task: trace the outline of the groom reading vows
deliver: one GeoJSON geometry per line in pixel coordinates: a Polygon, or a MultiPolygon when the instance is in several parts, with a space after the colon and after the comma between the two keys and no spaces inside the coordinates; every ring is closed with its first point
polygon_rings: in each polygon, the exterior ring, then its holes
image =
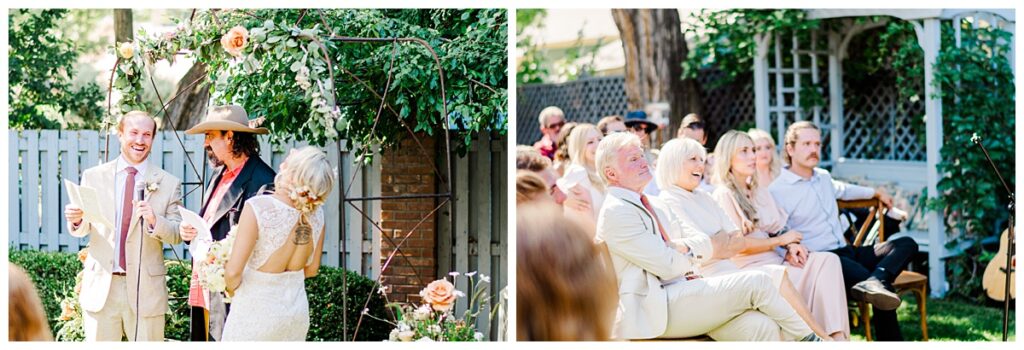
{"type": "MultiPolygon", "coordinates": [[[[212,238],[215,242],[224,239],[240,215],[245,201],[261,192],[264,187],[272,186],[276,172],[259,158],[259,143],[255,134],[268,134],[268,129],[250,127],[247,113],[240,105],[213,106],[204,121],[187,130],[186,134],[205,134],[205,146],[210,163],[217,168],[216,174],[206,186],[205,200],[199,213],[210,228],[212,238]]],[[[191,306],[191,340],[197,341],[219,340],[229,308],[223,302],[219,293],[211,293],[202,289],[194,271],[190,285],[189,302],[191,306]]],[[[198,235],[196,229],[187,224],[181,224],[181,235],[184,240],[190,241],[198,235]]]]}
{"type": "Polygon", "coordinates": [[[82,209],[70,203],[66,208],[65,213],[71,235],[77,237],[89,237],[89,250],[85,261],[81,292],[79,299],[83,312],[85,337],[87,341],[119,341],[123,338],[141,341],[162,341],[164,337],[164,316],[168,310],[168,296],[162,243],[176,244],[181,242],[179,231],[181,196],[181,181],[174,176],[148,163],[148,158],[156,131],[156,122],[146,112],[134,111],[123,115],[117,126],[121,155],[112,161],[85,170],[82,175],[81,185],[95,188],[98,194],[100,213],[113,227],[83,219],[82,209]],[[137,197],[140,191],[144,198],[137,197]]]}

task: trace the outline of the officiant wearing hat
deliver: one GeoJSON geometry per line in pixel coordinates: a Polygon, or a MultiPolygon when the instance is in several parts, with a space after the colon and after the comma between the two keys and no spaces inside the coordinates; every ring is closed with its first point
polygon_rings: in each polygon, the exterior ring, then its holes
{"type": "MultiPolygon", "coordinates": [[[[205,220],[211,231],[212,240],[217,241],[224,239],[237,220],[245,201],[272,186],[276,172],[260,158],[257,134],[268,134],[268,129],[256,126],[256,122],[250,120],[244,108],[236,105],[211,107],[204,121],[187,130],[185,134],[205,134],[204,144],[209,163],[216,168],[215,175],[206,185],[204,198],[199,215],[205,220]]],[[[229,308],[222,302],[219,294],[203,290],[199,285],[194,266],[188,302],[192,306],[191,315],[191,340],[196,341],[206,341],[219,339],[229,308]]],[[[184,240],[190,241],[198,235],[196,229],[186,224],[181,224],[181,235],[184,240]]]]}

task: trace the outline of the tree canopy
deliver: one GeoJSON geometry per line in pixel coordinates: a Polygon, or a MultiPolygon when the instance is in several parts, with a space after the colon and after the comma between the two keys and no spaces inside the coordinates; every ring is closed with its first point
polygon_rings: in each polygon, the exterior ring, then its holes
{"type": "Polygon", "coordinates": [[[238,9],[229,11],[199,10],[180,20],[174,32],[150,34],[140,30],[134,43],[120,43],[111,49],[121,57],[114,85],[122,94],[119,113],[143,107],[132,103],[146,82],[141,77],[149,63],[163,59],[172,60],[183,51],[208,65],[213,104],[241,104],[252,117],[263,117],[275,141],[298,139],[319,145],[341,138],[366,147],[357,150],[364,154],[369,153],[369,145],[394,146],[411,131],[433,135],[446,129],[464,131],[464,142],[458,143],[460,150],[465,151],[471,133],[482,131],[505,133],[507,128],[507,17],[504,9],[442,9],[420,10],[333,9],[317,10],[238,9]],[[444,73],[444,99],[438,68],[429,50],[413,41],[344,42],[330,40],[335,36],[359,38],[420,38],[436,52],[444,73]],[[452,125],[445,124],[443,113],[446,109],[452,125]]]}

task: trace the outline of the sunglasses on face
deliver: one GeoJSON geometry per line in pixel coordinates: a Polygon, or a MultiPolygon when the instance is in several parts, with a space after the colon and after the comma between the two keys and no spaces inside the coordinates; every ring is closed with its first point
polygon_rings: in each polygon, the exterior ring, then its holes
{"type": "Polygon", "coordinates": [[[553,123],[549,125],[546,126],[546,128],[551,129],[556,128],[560,128],[565,125],[565,123],[564,121],[560,121],[560,122],[553,123]]]}
{"type": "Polygon", "coordinates": [[[645,124],[637,124],[635,125],[630,127],[631,130],[639,132],[649,133],[648,126],[645,124]]]}

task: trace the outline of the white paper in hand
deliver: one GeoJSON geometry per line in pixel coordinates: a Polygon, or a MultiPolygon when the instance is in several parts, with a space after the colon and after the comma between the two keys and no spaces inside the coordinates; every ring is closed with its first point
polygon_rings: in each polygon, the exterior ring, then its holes
{"type": "Polygon", "coordinates": [[[97,192],[94,188],[86,186],[80,186],[74,183],[69,180],[65,179],[65,183],[71,203],[79,207],[83,212],[83,220],[88,221],[92,223],[104,225],[106,227],[114,227],[108,219],[103,216],[98,203],[100,203],[97,192]]]}
{"type": "Polygon", "coordinates": [[[193,211],[183,208],[178,208],[182,218],[182,224],[186,223],[197,229],[197,235],[190,243],[189,248],[191,255],[195,258],[204,259],[213,241],[211,232],[205,220],[193,211]]]}

